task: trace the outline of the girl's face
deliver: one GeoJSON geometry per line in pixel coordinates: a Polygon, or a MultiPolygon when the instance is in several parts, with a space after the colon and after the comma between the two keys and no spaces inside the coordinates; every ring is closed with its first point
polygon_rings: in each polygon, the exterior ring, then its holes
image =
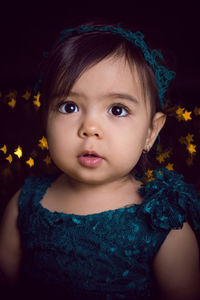
{"type": "Polygon", "coordinates": [[[143,150],[147,147],[151,147],[159,131],[164,123],[164,117],[162,113],[156,113],[152,123],[150,104],[148,100],[144,101],[141,85],[137,72],[131,68],[127,62],[122,58],[111,57],[103,60],[85,71],[75,83],[70,93],[66,99],[55,99],[52,104],[48,114],[47,125],[47,137],[51,156],[57,167],[72,179],[78,182],[89,184],[101,184],[128,178],[131,171],[137,163],[143,150]],[[98,157],[88,157],[87,155],[95,154],[98,157]]]}

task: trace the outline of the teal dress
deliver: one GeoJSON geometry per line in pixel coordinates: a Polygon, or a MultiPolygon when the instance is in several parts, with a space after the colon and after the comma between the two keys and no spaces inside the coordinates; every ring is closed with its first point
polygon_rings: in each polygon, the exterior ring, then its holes
{"type": "Polygon", "coordinates": [[[186,221],[190,223],[194,230],[200,229],[200,203],[192,186],[183,182],[182,177],[174,172],[161,169],[155,171],[156,179],[143,185],[139,191],[144,200],[141,204],[135,204],[127,207],[86,215],[81,215],[52,212],[42,206],[40,202],[48,188],[58,175],[34,176],[27,178],[19,198],[19,209],[18,226],[21,233],[22,240],[23,256],[21,272],[21,285],[23,290],[27,290],[30,296],[30,287],[35,299],[51,297],[54,299],[94,299],[102,300],[135,299],[156,299],[156,287],[152,269],[152,262],[171,229],[180,229],[186,221]]]}

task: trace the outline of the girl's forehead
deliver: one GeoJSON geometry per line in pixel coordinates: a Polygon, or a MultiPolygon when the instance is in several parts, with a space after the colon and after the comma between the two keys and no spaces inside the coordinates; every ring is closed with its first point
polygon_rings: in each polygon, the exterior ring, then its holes
{"type": "Polygon", "coordinates": [[[85,70],[81,74],[72,87],[71,92],[82,93],[80,92],[89,93],[112,93],[113,91],[117,92],[118,91],[122,93],[128,93],[132,94],[136,98],[141,99],[142,93],[142,86],[139,74],[136,67],[128,62],[125,58],[121,57],[114,57],[112,56],[101,61],[91,66],[85,70]]]}

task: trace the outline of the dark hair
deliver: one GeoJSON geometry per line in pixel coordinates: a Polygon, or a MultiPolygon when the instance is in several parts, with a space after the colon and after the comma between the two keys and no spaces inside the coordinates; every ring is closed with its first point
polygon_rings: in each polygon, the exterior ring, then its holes
{"type": "MultiPolygon", "coordinates": [[[[162,111],[158,93],[158,89],[154,72],[151,66],[145,61],[144,56],[140,48],[118,35],[108,32],[98,32],[94,31],[77,35],[73,35],[59,42],[56,42],[52,49],[49,53],[46,62],[43,76],[42,93],[42,102],[44,123],[46,124],[46,118],[52,100],[58,97],[60,98],[68,95],[75,82],[85,70],[106,58],[113,56],[125,58],[131,66],[136,66],[143,87],[144,99],[146,99],[147,91],[151,106],[151,112],[152,118],[156,111],[162,111]]],[[[138,163],[140,169],[144,169],[148,168],[148,162],[147,155],[143,155],[138,163]]],[[[88,23],[83,25],[98,27],[111,26],[117,26],[113,24],[102,24],[88,23]]]]}

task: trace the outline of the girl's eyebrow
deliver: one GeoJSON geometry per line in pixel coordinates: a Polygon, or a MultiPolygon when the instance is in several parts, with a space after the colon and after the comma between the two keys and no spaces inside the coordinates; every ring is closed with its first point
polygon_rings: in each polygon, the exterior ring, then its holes
{"type": "MultiPolygon", "coordinates": [[[[103,95],[102,99],[103,98],[123,99],[130,100],[130,101],[136,103],[134,104],[139,104],[139,101],[133,96],[127,93],[120,93],[122,92],[118,93],[115,92],[111,93],[110,93],[103,95]]],[[[84,94],[71,91],[69,94],[69,96],[82,97],[87,97],[84,94]]]]}
{"type": "Polygon", "coordinates": [[[133,96],[129,94],[125,93],[110,93],[103,96],[106,98],[111,98],[116,99],[116,98],[120,99],[124,99],[129,100],[132,102],[136,103],[134,104],[139,104],[139,101],[133,96]]]}

